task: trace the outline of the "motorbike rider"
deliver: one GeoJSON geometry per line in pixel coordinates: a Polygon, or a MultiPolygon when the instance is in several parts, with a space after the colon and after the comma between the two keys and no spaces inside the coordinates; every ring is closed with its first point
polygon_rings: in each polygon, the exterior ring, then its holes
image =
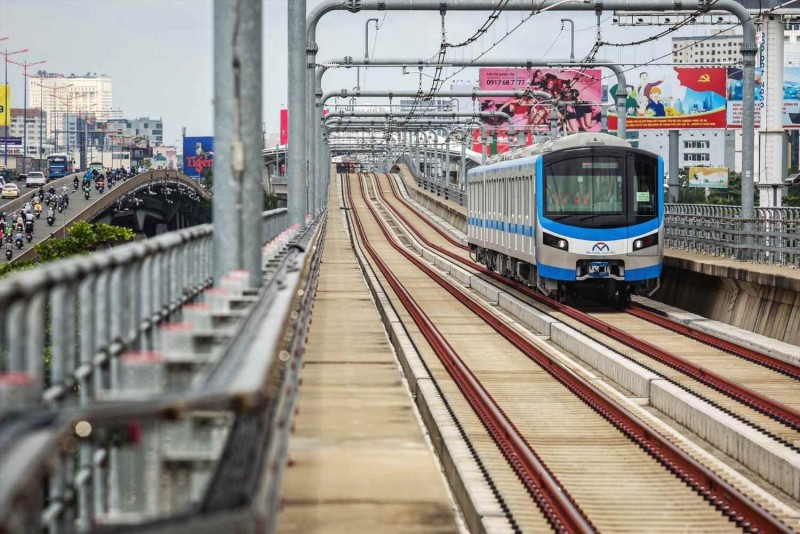
{"type": "Polygon", "coordinates": [[[13,256],[13,246],[11,242],[7,242],[6,245],[6,256],[9,261],[13,256]]]}
{"type": "Polygon", "coordinates": [[[24,236],[22,232],[18,231],[15,236],[14,241],[17,246],[21,248],[21,247],[24,243],[24,236]]]}
{"type": "Polygon", "coordinates": [[[73,185],[74,189],[77,189],[79,185],[79,180],[78,176],[75,176],[73,179],[73,185]]]}
{"type": "Polygon", "coordinates": [[[50,218],[55,218],[55,210],[51,207],[48,208],[47,217],[50,218]]]}

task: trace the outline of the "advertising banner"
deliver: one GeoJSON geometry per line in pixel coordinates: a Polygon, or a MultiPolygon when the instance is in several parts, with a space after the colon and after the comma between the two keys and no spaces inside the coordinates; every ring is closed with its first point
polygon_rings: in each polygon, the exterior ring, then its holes
{"type": "Polygon", "coordinates": [[[728,188],[729,169],[718,167],[690,167],[688,177],[689,177],[688,186],[694,188],[707,188],[724,189],[728,188]]]}
{"type": "MultiPolygon", "coordinates": [[[[683,129],[724,128],[726,124],[726,69],[722,67],[686,68],[678,67],[661,69],[648,67],[627,72],[626,126],[628,130],[659,129],[683,129]]],[[[610,106],[608,117],[609,130],[617,130],[617,111],[615,106],[610,106]]],[[[612,96],[618,91],[615,83],[609,91],[612,96]]]]}
{"type": "MultiPolygon", "coordinates": [[[[800,67],[784,67],[783,98],[783,128],[788,129],[800,129],[800,67]]],[[[742,68],[728,68],[727,90],[728,104],[727,120],[728,126],[734,128],[742,128],[742,68]]],[[[762,68],[756,68],[755,83],[755,100],[757,112],[755,116],[755,128],[760,127],[761,117],[761,112],[763,108],[764,84],[763,72],[762,68]]]]}
{"type": "Polygon", "coordinates": [[[0,126],[10,125],[10,114],[11,100],[10,85],[0,85],[0,126]]]}
{"type": "Polygon", "coordinates": [[[203,178],[206,170],[212,170],[214,153],[213,150],[213,136],[205,136],[203,137],[184,137],[183,148],[184,167],[183,172],[188,176],[198,178],[203,178]]]}
{"type": "MultiPolygon", "coordinates": [[[[598,69],[524,69],[481,68],[480,73],[480,90],[515,90],[530,91],[530,94],[517,98],[502,98],[485,97],[481,98],[481,111],[499,111],[511,114],[515,132],[550,132],[551,106],[548,102],[552,100],[560,100],[558,107],[558,126],[564,132],[600,131],[602,70],[598,69]],[[549,97],[534,95],[534,91],[549,93],[549,97]]],[[[485,119],[494,129],[504,133],[508,130],[506,121],[498,119],[485,119]]],[[[498,145],[504,144],[498,139],[498,145]]]]}
{"type": "Polygon", "coordinates": [[[279,141],[281,145],[288,145],[288,109],[281,109],[280,112],[280,141],[279,141]]]}

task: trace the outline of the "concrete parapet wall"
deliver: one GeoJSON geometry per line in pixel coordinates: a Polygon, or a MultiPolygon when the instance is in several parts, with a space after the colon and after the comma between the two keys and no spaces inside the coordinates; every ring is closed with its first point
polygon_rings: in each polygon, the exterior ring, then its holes
{"type": "Polygon", "coordinates": [[[656,300],[709,319],[721,322],[794,345],[800,345],[800,286],[800,279],[749,270],[754,264],[742,263],[739,268],[695,260],[684,257],[677,257],[671,250],[665,253],[665,267],[663,272],[661,289],[655,296],[656,300]]]}
{"type": "Polygon", "coordinates": [[[418,187],[415,180],[408,169],[405,165],[398,165],[399,173],[405,184],[411,198],[449,223],[464,233],[467,231],[466,222],[467,209],[454,202],[446,200],[422,189],[418,187]]]}

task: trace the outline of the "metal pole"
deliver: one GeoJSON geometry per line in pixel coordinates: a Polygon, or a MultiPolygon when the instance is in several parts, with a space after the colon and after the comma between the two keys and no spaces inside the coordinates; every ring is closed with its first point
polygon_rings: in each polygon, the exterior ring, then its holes
{"type": "MultiPolygon", "coordinates": [[[[317,185],[316,163],[314,157],[316,141],[316,132],[319,127],[318,121],[316,121],[316,109],[315,98],[304,100],[304,109],[307,127],[306,134],[306,139],[308,144],[303,146],[303,151],[304,155],[303,160],[306,168],[305,179],[308,198],[308,204],[306,213],[310,213],[315,218],[317,214],[317,185]]],[[[305,80],[306,88],[308,94],[314,94],[314,80],[313,76],[307,76],[305,80]]]]}
{"type": "Polygon", "coordinates": [[[461,144],[460,167],[460,171],[458,177],[458,182],[463,185],[466,184],[466,133],[464,139],[462,139],[461,144]]]}
{"type": "Polygon", "coordinates": [[[238,6],[236,0],[214,0],[214,62],[215,158],[214,167],[215,197],[213,205],[213,219],[215,239],[213,240],[214,262],[214,278],[218,283],[222,276],[238,268],[238,260],[241,256],[241,228],[238,228],[239,216],[237,209],[238,200],[241,196],[241,182],[236,179],[234,166],[241,168],[244,164],[243,148],[240,143],[235,151],[233,146],[235,135],[236,121],[241,120],[241,116],[237,115],[234,63],[235,54],[233,41],[237,31],[236,11],[238,6]]]}
{"type": "Polygon", "coordinates": [[[5,71],[4,112],[5,117],[4,142],[4,165],[7,170],[8,167],[8,147],[9,123],[11,119],[11,113],[8,104],[8,95],[9,91],[8,80],[8,50],[6,50],[4,59],[5,67],[5,71]]]}
{"type": "Polygon", "coordinates": [[[574,34],[575,36],[574,22],[572,19],[566,18],[562,18],[561,21],[562,25],[561,28],[563,31],[565,22],[569,22],[571,26],[571,47],[570,60],[574,60],[575,56],[574,51],[574,34]]]}
{"type": "Polygon", "coordinates": [[[680,135],[678,130],[669,130],[669,163],[668,198],[670,203],[677,203],[679,199],[679,139],[680,135]]]}
{"type": "Polygon", "coordinates": [[[484,125],[482,129],[481,143],[482,147],[482,159],[481,163],[485,165],[487,158],[487,142],[488,128],[484,125]]]}
{"type": "Polygon", "coordinates": [[[306,85],[306,2],[302,1],[287,2],[288,8],[288,74],[289,104],[289,137],[287,175],[288,197],[287,201],[290,225],[304,225],[307,211],[305,205],[305,176],[304,152],[306,145],[306,127],[304,110],[306,103],[305,89],[306,85]]]}
{"type": "Polygon", "coordinates": [[[445,140],[445,183],[450,184],[450,141],[449,136],[445,140]]]}
{"type": "MultiPolygon", "coordinates": [[[[40,103],[39,120],[40,124],[39,149],[38,157],[40,164],[40,172],[41,170],[41,161],[43,158],[44,151],[43,148],[43,124],[44,120],[43,99],[43,88],[44,87],[40,86],[40,103]]],[[[113,151],[112,153],[112,167],[113,165],[113,151]]]]}

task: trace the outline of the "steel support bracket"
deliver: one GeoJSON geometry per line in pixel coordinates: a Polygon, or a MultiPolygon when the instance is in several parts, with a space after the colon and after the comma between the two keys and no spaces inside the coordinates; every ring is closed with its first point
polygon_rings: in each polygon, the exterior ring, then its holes
{"type": "Polygon", "coordinates": [[[362,7],[362,0],[346,0],[346,9],[352,13],[355,13],[361,11],[362,7]]]}

